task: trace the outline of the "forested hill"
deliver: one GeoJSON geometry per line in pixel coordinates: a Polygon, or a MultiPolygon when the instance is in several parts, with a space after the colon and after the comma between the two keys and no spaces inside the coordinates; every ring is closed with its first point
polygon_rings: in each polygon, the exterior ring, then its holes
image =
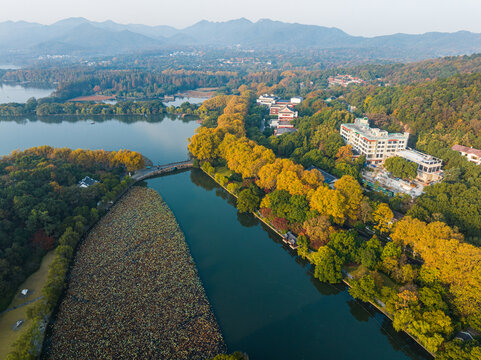
{"type": "Polygon", "coordinates": [[[481,72],[481,54],[475,54],[468,56],[445,57],[436,59],[431,59],[419,62],[409,63],[401,65],[385,66],[379,66],[382,72],[381,75],[386,83],[397,84],[411,84],[414,82],[419,82],[449,77],[459,74],[465,74],[481,72]]]}

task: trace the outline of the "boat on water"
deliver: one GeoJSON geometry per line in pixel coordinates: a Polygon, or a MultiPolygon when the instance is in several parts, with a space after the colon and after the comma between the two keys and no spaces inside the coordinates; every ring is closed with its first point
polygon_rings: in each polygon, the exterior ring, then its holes
{"type": "Polygon", "coordinates": [[[95,124],[95,121],[91,120],[93,121],[90,121],[90,124],[95,124]]]}

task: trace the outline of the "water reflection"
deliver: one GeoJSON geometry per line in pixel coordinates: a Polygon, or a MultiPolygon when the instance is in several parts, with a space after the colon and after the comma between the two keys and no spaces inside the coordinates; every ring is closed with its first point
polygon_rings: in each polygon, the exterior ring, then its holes
{"type": "Polygon", "coordinates": [[[33,123],[38,122],[50,124],[60,124],[64,122],[72,123],[81,122],[87,122],[102,123],[114,120],[123,123],[130,124],[138,122],[157,123],[161,122],[166,119],[175,120],[185,123],[193,122],[198,120],[198,118],[191,116],[180,117],[175,114],[165,114],[144,116],[146,115],[66,115],[56,115],[38,116],[34,115],[22,116],[1,116],[0,121],[5,122],[13,122],[25,125],[31,122],[33,123]]]}

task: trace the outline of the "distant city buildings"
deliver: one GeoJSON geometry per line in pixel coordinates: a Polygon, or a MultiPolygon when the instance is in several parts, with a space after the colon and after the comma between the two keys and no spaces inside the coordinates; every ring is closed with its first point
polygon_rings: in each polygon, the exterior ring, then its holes
{"type": "Polygon", "coordinates": [[[473,147],[468,147],[460,145],[454,145],[451,149],[455,151],[457,151],[469,161],[475,163],[476,165],[480,165],[481,163],[481,150],[472,148],[473,147]]]}
{"type": "Polygon", "coordinates": [[[337,74],[337,76],[329,77],[328,80],[329,86],[339,85],[345,87],[346,87],[351,84],[361,84],[365,81],[357,77],[354,77],[350,75],[343,75],[337,74]]]}

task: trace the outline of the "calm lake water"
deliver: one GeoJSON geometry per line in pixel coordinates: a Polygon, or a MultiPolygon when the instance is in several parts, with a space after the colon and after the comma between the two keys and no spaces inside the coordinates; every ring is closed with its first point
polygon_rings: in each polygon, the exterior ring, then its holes
{"type": "Polygon", "coordinates": [[[19,69],[22,68],[16,65],[10,64],[0,64],[0,69],[3,70],[12,70],[19,69]]]}
{"type": "MultiPolygon", "coordinates": [[[[349,359],[364,360],[430,359],[407,335],[395,333],[387,318],[372,308],[352,299],[343,285],[335,286],[323,284],[313,278],[310,266],[298,258],[269,231],[251,215],[241,215],[236,212],[233,199],[207,176],[197,169],[147,181],[149,186],[159,191],[176,216],[185,235],[214,311],[222,329],[230,351],[239,350],[247,352],[251,359],[349,359]]],[[[60,146],[113,150],[124,148],[140,151],[157,164],[184,160],[187,156],[187,137],[192,136],[198,124],[169,118],[124,117],[120,119],[96,118],[93,126],[88,119],[53,117],[41,121],[34,119],[0,120],[0,154],[6,154],[14,150],[45,144],[60,146]]]]}
{"type": "Polygon", "coordinates": [[[182,103],[187,102],[194,104],[200,104],[208,98],[185,97],[175,97],[175,100],[173,101],[165,102],[163,103],[167,106],[172,106],[172,105],[176,106],[180,106],[182,103]]]}
{"type": "Polygon", "coordinates": [[[0,104],[5,103],[17,102],[18,103],[25,103],[29,98],[34,97],[38,99],[43,97],[47,97],[56,89],[49,89],[30,87],[26,87],[19,85],[12,85],[4,84],[0,83],[0,104]]]}

